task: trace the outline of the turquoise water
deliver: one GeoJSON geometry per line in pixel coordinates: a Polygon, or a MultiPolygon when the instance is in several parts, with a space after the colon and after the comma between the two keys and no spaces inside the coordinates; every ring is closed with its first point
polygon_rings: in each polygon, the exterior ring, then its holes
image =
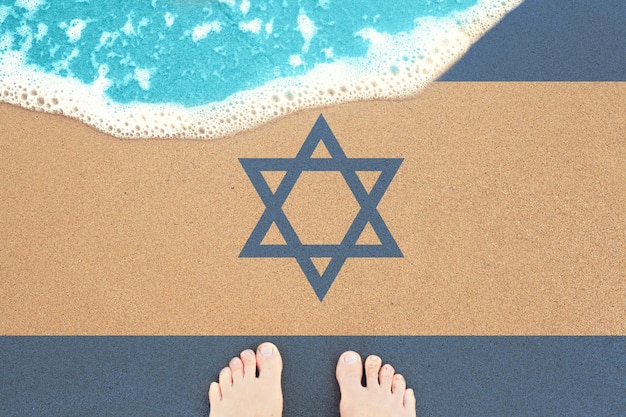
{"type": "Polygon", "coordinates": [[[70,115],[119,136],[169,136],[214,137],[238,131],[301,108],[367,98],[394,98],[414,93],[457,59],[477,37],[520,1],[460,0],[404,0],[391,2],[369,1],[303,0],[123,1],[119,0],[0,0],[0,83],[2,100],[27,107],[70,115]]]}

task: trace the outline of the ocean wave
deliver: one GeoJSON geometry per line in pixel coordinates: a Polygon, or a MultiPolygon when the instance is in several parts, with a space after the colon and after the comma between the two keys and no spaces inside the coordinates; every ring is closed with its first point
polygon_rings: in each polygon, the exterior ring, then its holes
{"type": "Polygon", "coordinates": [[[436,1],[408,2],[413,8],[399,2],[382,6],[374,2],[351,2],[350,6],[337,6],[330,0],[305,2],[243,1],[213,1],[203,6],[188,2],[145,2],[139,5],[122,1],[115,13],[102,14],[102,3],[56,2],[54,7],[44,0],[19,0],[10,5],[0,5],[0,100],[27,108],[71,116],[117,137],[165,137],[216,138],[236,133],[300,109],[368,99],[395,99],[414,95],[444,72],[486,31],[522,0],[436,1]]]}

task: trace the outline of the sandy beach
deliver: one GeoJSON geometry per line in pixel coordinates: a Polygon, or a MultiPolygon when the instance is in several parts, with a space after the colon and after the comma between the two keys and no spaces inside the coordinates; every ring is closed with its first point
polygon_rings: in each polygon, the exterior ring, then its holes
{"type": "MultiPolygon", "coordinates": [[[[578,335],[625,334],[626,208],[626,83],[474,83],[436,82],[414,99],[353,103],[299,112],[248,132],[219,140],[119,140],[63,116],[32,112],[1,103],[0,112],[0,333],[4,335],[134,335],[155,334],[252,335],[384,335],[473,334],[578,335]],[[242,259],[237,256],[265,208],[237,158],[294,157],[321,112],[348,156],[405,158],[378,208],[405,258],[348,259],[323,302],[319,301],[294,259],[242,259]]],[[[309,174],[289,203],[289,218],[303,238],[337,238],[358,209],[339,176],[309,174]]]]}

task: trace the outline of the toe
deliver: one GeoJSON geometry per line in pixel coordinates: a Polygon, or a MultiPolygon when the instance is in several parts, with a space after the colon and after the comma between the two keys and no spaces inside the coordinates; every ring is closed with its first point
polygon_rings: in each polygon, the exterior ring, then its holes
{"type": "Polygon", "coordinates": [[[248,349],[241,352],[241,360],[243,364],[243,376],[244,380],[253,380],[256,376],[256,358],[253,350],[248,349]]]}
{"type": "Polygon", "coordinates": [[[406,382],[403,376],[399,374],[397,374],[393,376],[393,377],[391,389],[393,394],[401,399],[403,398],[406,388],[406,382]]]}
{"type": "Polygon", "coordinates": [[[212,382],[210,385],[208,393],[209,401],[211,405],[213,405],[217,403],[221,400],[221,393],[219,385],[217,382],[212,382]]]}
{"type": "Polygon", "coordinates": [[[351,390],[363,388],[361,383],[363,372],[363,367],[361,358],[359,354],[353,351],[347,351],[341,355],[338,361],[336,369],[336,376],[342,393],[351,390]]]}
{"type": "Polygon", "coordinates": [[[412,412],[411,416],[415,416],[416,414],[416,401],[413,389],[406,389],[405,393],[404,394],[404,405],[405,409],[409,410],[412,412]]]}
{"type": "Polygon", "coordinates": [[[379,375],[379,381],[381,388],[386,391],[391,391],[393,377],[395,371],[393,367],[389,364],[385,364],[380,370],[379,375]]]}
{"type": "Polygon", "coordinates": [[[222,396],[230,391],[231,388],[233,383],[231,369],[228,367],[224,367],[226,368],[223,368],[219,375],[219,384],[222,395],[222,396]]]}
{"type": "Polygon", "coordinates": [[[277,348],[273,343],[265,342],[258,346],[256,357],[257,364],[259,371],[259,378],[266,378],[280,381],[282,369],[282,358],[277,348]]]}
{"type": "Polygon", "coordinates": [[[379,356],[371,355],[366,358],[365,363],[365,372],[367,387],[371,388],[379,386],[379,375],[381,367],[382,361],[379,356]]]}
{"type": "Polygon", "coordinates": [[[230,361],[229,366],[232,376],[233,384],[237,384],[239,382],[243,379],[243,363],[240,358],[236,357],[230,361]]]}

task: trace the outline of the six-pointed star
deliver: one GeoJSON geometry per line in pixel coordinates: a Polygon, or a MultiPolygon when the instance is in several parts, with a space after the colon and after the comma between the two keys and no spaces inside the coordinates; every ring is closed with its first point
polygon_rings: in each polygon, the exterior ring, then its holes
{"type": "Polygon", "coordinates": [[[278,258],[291,257],[295,258],[309,281],[320,301],[322,301],[347,258],[403,257],[402,253],[378,211],[377,206],[391,182],[403,160],[399,158],[348,158],[345,154],[324,118],[321,114],[295,158],[239,158],[240,162],[263,202],[266,208],[241,252],[239,257],[252,258],[278,258]],[[340,172],[360,206],[359,211],[340,244],[303,244],[283,211],[282,207],[297,181],[301,173],[307,171],[315,171],[319,172],[334,171],[340,172]],[[277,190],[273,193],[261,172],[280,171],[286,172],[277,190]],[[380,171],[379,177],[368,193],[358,176],[359,171],[380,171]],[[380,244],[357,244],[358,239],[369,222],[378,237],[380,244]],[[262,243],[272,224],[275,224],[284,238],[285,244],[266,244],[262,243]],[[313,153],[321,141],[330,154],[330,158],[312,158],[313,153]],[[321,275],[316,268],[312,260],[316,258],[331,258],[330,262],[321,275]]]}

